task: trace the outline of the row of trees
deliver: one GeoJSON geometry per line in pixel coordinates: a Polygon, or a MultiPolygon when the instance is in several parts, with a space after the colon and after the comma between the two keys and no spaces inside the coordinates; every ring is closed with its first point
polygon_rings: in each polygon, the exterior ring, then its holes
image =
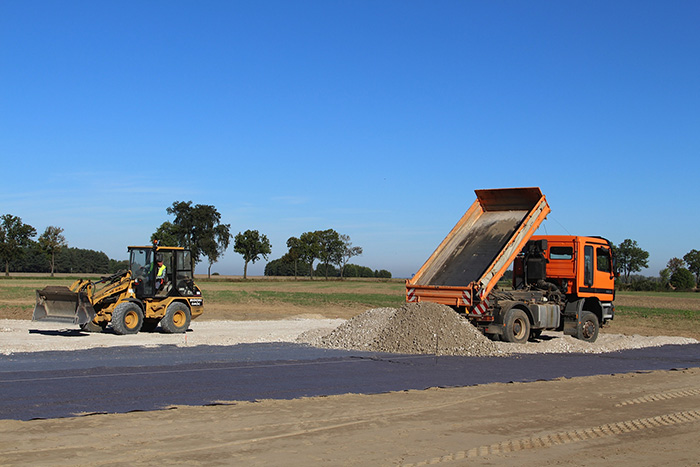
{"type": "Polygon", "coordinates": [[[304,232],[298,237],[290,237],[287,241],[288,252],[280,258],[269,263],[265,269],[265,275],[295,276],[308,275],[311,279],[316,274],[321,274],[327,279],[331,277],[391,277],[391,273],[385,270],[375,271],[365,267],[348,264],[350,259],[363,253],[362,247],[353,246],[349,236],[341,234],[332,229],[304,232]],[[317,259],[320,263],[314,269],[314,263],[317,259]]]}
{"type": "MultiPolygon", "coordinates": [[[[392,278],[392,273],[386,270],[373,270],[368,267],[350,263],[345,265],[342,277],[348,278],[352,277],[369,278],[392,278]]],[[[295,265],[286,255],[280,258],[270,261],[265,267],[264,274],[267,276],[295,276],[295,265]]],[[[326,268],[325,264],[320,263],[316,266],[315,275],[325,275],[327,271],[329,277],[337,278],[341,278],[341,270],[331,265],[326,268]]],[[[297,273],[301,276],[311,276],[308,263],[297,264],[297,273]]]]}
{"type": "Polygon", "coordinates": [[[5,271],[5,276],[9,276],[10,264],[20,260],[28,249],[42,252],[50,261],[51,276],[54,276],[56,256],[67,244],[62,234],[63,228],[52,226],[48,226],[37,242],[33,240],[37,233],[36,229],[31,225],[23,223],[20,217],[9,214],[5,214],[0,217],[0,260],[4,263],[5,271]]]}
{"type": "MultiPolygon", "coordinates": [[[[256,230],[247,230],[234,236],[230,233],[230,224],[221,224],[221,216],[214,206],[177,201],[165,210],[175,218],[161,224],[151,236],[151,241],[158,240],[162,246],[178,246],[188,248],[192,254],[192,267],[206,258],[210,275],[212,265],[220,259],[233,241],[234,251],[244,258],[244,278],[247,278],[248,265],[262,258],[267,260],[272,248],[268,237],[256,230]]],[[[54,272],[99,273],[115,272],[116,268],[128,268],[127,262],[111,260],[104,253],[68,247],[61,227],[48,226],[37,242],[33,239],[37,233],[33,226],[23,223],[20,217],[6,214],[0,218],[0,260],[4,263],[5,275],[9,277],[9,271],[42,272],[50,270],[53,277],[54,272]]],[[[286,242],[290,252],[267,269],[265,274],[286,275],[307,275],[322,274],[326,277],[390,277],[390,273],[384,270],[376,271],[361,266],[348,264],[349,259],[362,254],[362,247],[353,246],[349,236],[340,234],[332,229],[304,232],[300,237],[292,237],[286,242]],[[274,273],[279,264],[286,266],[274,273]],[[320,261],[318,268],[313,268],[316,260],[320,261]]]]}
{"type": "Polygon", "coordinates": [[[63,234],[64,229],[54,226],[48,226],[40,236],[35,240],[37,232],[33,226],[24,223],[21,218],[10,214],[0,215],[0,259],[4,266],[5,276],[9,276],[9,271],[36,272],[45,272],[50,271],[52,278],[56,272],[65,273],[86,273],[109,274],[128,267],[128,261],[117,261],[109,258],[105,253],[98,251],[69,247],[63,234]]]}
{"type": "Polygon", "coordinates": [[[637,241],[626,239],[614,248],[614,254],[616,259],[618,271],[622,274],[622,283],[624,288],[635,290],[665,290],[669,289],[684,290],[695,288],[700,281],[700,251],[693,249],[681,258],[675,257],[669,260],[666,267],[660,271],[657,278],[651,278],[632,274],[648,267],[648,261],[649,253],[638,246],[637,241]]]}
{"type": "MultiPolygon", "coordinates": [[[[266,260],[271,253],[272,246],[267,236],[256,230],[247,230],[234,236],[230,232],[230,224],[222,224],[220,215],[214,206],[175,201],[166,211],[176,217],[172,222],[166,221],[151,235],[151,240],[159,240],[162,245],[186,247],[192,251],[193,266],[205,256],[208,262],[208,275],[211,275],[211,266],[221,258],[229,246],[232,238],[234,251],[242,256],[244,261],[244,278],[247,278],[248,263],[255,263],[262,258],[266,260]]],[[[312,279],[315,274],[323,274],[326,278],[338,276],[345,277],[348,270],[355,277],[392,277],[388,271],[375,271],[359,266],[348,267],[348,259],[362,254],[362,247],[353,246],[348,235],[342,235],[331,229],[303,233],[298,237],[292,237],[287,240],[288,253],[281,258],[268,264],[265,270],[265,275],[309,275],[312,279]],[[315,270],[314,262],[318,260],[320,263],[315,270]]]]}

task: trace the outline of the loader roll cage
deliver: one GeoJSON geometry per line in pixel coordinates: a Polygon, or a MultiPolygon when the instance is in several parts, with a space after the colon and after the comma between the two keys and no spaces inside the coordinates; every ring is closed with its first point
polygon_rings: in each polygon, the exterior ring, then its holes
{"type": "Polygon", "coordinates": [[[188,297],[197,295],[195,290],[190,251],[180,247],[163,247],[155,246],[132,246],[128,247],[130,255],[129,266],[134,280],[135,294],[138,299],[156,297],[177,296],[188,297]],[[157,263],[161,259],[165,268],[164,280],[157,281],[159,267],[157,263]]]}

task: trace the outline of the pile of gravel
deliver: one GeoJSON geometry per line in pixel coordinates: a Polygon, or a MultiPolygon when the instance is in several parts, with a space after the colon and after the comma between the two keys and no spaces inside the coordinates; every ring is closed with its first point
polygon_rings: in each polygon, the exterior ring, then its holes
{"type": "Polygon", "coordinates": [[[474,356],[501,356],[507,354],[485,336],[466,320],[446,306],[427,302],[406,304],[397,309],[389,308],[372,309],[347,321],[327,335],[305,340],[303,336],[299,340],[319,347],[393,353],[474,356]]]}

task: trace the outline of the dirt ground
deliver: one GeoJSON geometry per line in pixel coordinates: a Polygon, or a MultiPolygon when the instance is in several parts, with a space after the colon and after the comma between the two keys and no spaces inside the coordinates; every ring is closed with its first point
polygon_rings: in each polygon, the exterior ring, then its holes
{"type": "MultiPolygon", "coordinates": [[[[175,407],[163,411],[97,415],[61,419],[22,421],[0,419],[0,465],[81,465],[92,466],[185,464],[190,465],[282,465],[286,466],[327,465],[479,465],[532,466],[616,464],[620,466],[700,465],[700,367],[675,371],[622,374],[510,384],[497,384],[456,388],[438,388],[373,395],[352,394],[285,401],[265,400],[254,402],[221,401],[219,405],[203,407],[175,407]]],[[[207,309],[206,319],[193,322],[194,331],[185,335],[149,335],[166,343],[180,338],[179,345],[197,345],[197,326],[215,328],[219,319],[246,319],[235,326],[257,330],[245,338],[254,343],[294,338],[311,319],[348,318],[364,310],[271,306],[258,307],[244,304],[234,309],[224,306],[207,309]],[[280,336],[261,331],[254,320],[282,319],[289,335],[280,336]]],[[[647,322],[616,320],[605,332],[654,336],[670,333],[647,322]]],[[[86,337],[141,346],[145,335],[118,336],[106,335],[86,337]]],[[[31,324],[0,323],[0,345],[8,344],[17,327],[31,324]]],[[[25,345],[43,341],[47,336],[22,330],[25,345]]],[[[240,342],[221,334],[221,346],[240,342]]],[[[617,305],[636,306],[621,296],[617,305]]],[[[330,329],[339,322],[329,320],[323,325],[330,329]]],[[[644,298],[646,306],[660,306],[644,298]]]]}
{"type": "Polygon", "coordinates": [[[355,394],[284,401],[231,402],[209,407],[174,407],[170,410],[22,422],[7,420],[0,421],[0,465],[151,465],[174,464],[199,465],[405,465],[495,465],[518,466],[615,464],[620,466],[699,465],[700,369],[601,376],[537,382],[434,389],[365,396],[355,394]]]}

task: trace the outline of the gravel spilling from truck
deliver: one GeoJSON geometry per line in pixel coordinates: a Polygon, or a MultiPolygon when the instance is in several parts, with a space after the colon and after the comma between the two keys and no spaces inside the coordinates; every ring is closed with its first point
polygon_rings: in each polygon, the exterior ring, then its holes
{"type": "Polygon", "coordinates": [[[487,338],[466,320],[462,318],[449,307],[428,302],[406,304],[397,309],[389,308],[371,309],[347,321],[325,336],[300,336],[299,341],[326,348],[349,349],[391,353],[475,356],[503,356],[509,354],[487,338]]]}

